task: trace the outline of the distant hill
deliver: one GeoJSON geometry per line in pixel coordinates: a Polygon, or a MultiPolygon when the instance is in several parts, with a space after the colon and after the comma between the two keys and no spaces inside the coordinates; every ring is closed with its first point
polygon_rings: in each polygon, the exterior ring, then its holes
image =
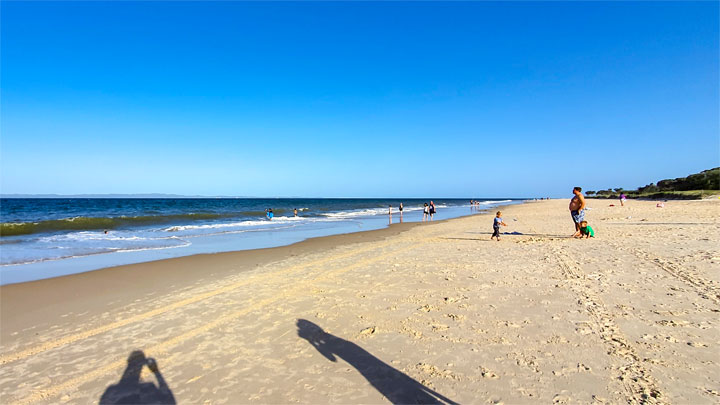
{"type": "Polygon", "coordinates": [[[720,194],[720,167],[702,171],[702,172],[679,178],[661,180],[656,183],[652,183],[634,190],[625,190],[621,188],[617,188],[595,191],[590,190],[585,193],[589,196],[594,196],[602,198],[616,198],[623,193],[632,198],[663,198],[686,199],[700,199],[710,195],[720,194]]]}
{"type": "Polygon", "coordinates": [[[708,190],[720,190],[720,166],[712,169],[707,170],[681,178],[669,179],[658,181],[656,185],[652,183],[643,187],[638,188],[637,192],[644,193],[649,192],[672,191],[708,190]]]}

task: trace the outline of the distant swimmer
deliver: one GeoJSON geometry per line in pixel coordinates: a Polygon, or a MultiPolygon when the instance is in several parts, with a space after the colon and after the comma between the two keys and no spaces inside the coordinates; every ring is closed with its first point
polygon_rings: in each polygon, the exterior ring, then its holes
{"type": "Polygon", "coordinates": [[[266,216],[268,220],[272,220],[274,215],[272,208],[268,208],[267,210],[266,208],[266,216]]]}
{"type": "Polygon", "coordinates": [[[298,216],[298,212],[297,208],[294,208],[293,213],[294,211],[294,217],[297,217],[298,216]]]}
{"type": "Polygon", "coordinates": [[[573,190],[574,197],[571,200],[569,204],[569,208],[575,227],[575,233],[571,236],[575,237],[580,235],[580,223],[584,220],[585,212],[585,200],[582,192],[582,187],[574,187],[573,190]]]}
{"type": "Polygon", "coordinates": [[[391,217],[392,215],[392,207],[390,204],[388,207],[388,212],[391,217]]]}

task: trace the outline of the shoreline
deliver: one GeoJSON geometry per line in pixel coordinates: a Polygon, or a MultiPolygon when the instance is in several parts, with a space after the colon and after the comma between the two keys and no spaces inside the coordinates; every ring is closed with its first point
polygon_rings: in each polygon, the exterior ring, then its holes
{"type": "MultiPolygon", "coordinates": [[[[79,243],[74,241],[73,234],[48,237],[39,246],[7,244],[4,257],[12,262],[0,266],[0,284],[7,285],[133,264],[204,254],[210,254],[286,246],[305,240],[320,237],[388,228],[388,214],[360,216],[348,210],[350,215],[341,215],[339,220],[317,221],[311,217],[308,221],[302,220],[296,224],[292,221],[286,224],[282,222],[277,226],[267,221],[262,221],[268,227],[250,228],[241,231],[211,232],[207,234],[156,236],[151,232],[129,230],[127,235],[98,235],[88,232],[81,232],[79,243]],[[124,241],[134,239],[149,243],[155,240],[172,240],[174,246],[158,247],[128,247],[124,249],[117,245],[118,250],[90,252],[74,255],[70,254],[75,248],[80,252],[88,248],[86,241],[101,245],[117,240],[124,241]],[[12,263],[26,249],[31,258],[35,254],[29,248],[34,248],[41,252],[48,249],[59,252],[66,252],[70,256],[12,263]],[[59,238],[58,244],[53,247],[46,246],[50,239],[59,238]]],[[[519,200],[488,200],[475,211],[467,212],[469,206],[458,205],[444,208],[442,218],[447,219],[472,215],[498,205],[523,203],[519,200]]],[[[406,222],[421,222],[422,214],[416,209],[411,209],[405,213],[406,222]]],[[[399,218],[397,210],[392,221],[394,226],[399,218]]]]}
{"type": "MultiPolygon", "coordinates": [[[[394,223],[384,228],[309,238],[289,245],[225,252],[197,254],[108,267],[77,273],[17,283],[0,285],[0,318],[5,323],[11,323],[23,329],[44,324],[39,319],[54,318],[53,313],[66,312],[83,313],[88,302],[107,301],[122,306],[127,298],[128,291],[132,291],[134,296],[143,296],[150,293],[162,295],[176,289],[190,287],[199,280],[225,277],[245,273],[253,269],[290,258],[311,254],[322,254],[344,246],[380,241],[400,234],[420,226],[438,224],[491,213],[482,210],[472,215],[421,222],[394,223]],[[200,266],[213,268],[211,273],[202,273],[200,266]],[[62,304],[62,310],[58,309],[57,304],[62,304]]],[[[0,340],[8,337],[4,332],[9,328],[0,328],[0,340]]],[[[113,309],[117,305],[106,305],[106,309],[113,309]]],[[[492,209],[504,207],[500,205],[492,209]]]]}

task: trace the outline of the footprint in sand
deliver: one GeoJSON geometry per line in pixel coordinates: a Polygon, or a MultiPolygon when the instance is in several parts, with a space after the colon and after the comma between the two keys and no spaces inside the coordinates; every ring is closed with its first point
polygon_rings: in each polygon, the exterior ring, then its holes
{"type": "Polygon", "coordinates": [[[494,379],[498,379],[499,377],[497,374],[484,367],[480,367],[481,375],[483,378],[494,379]]]}
{"type": "Polygon", "coordinates": [[[688,345],[692,347],[708,347],[708,345],[704,343],[700,342],[695,342],[689,341],[691,342],[687,342],[687,346],[688,345]]]}
{"type": "Polygon", "coordinates": [[[580,334],[583,335],[587,335],[593,333],[591,326],[588,323],[584,322],[579,322],[576,327],[575,331],[580,334]]]}

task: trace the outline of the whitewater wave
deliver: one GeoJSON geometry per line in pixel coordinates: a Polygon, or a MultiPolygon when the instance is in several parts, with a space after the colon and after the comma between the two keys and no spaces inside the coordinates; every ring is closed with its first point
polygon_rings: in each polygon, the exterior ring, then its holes
{"type": "Polygon", "coordinates": [[[358,210],[344,211],[324,213],[319,215],[329,218],[349,218],[363,216],[371,216],[376,215],[387,214],[389,208],[373,208],[369,209],[362,209],[358,210]]]}
{"type": "Polygon", "coordinates": [[[291,223],[306,220],[308,218],[300,217],[274,217],[271,221],[266,219],[258,220],[253,220],[230,222],[193,225],[182,225],[174,226],[163,229],[166,232],[175,232],[195,230],[209,230],[231,228],[242,228],[265,227],[270,227],[274,224],[291,223]]]}
{"type": "Polygon", "coordinates": [[[489,205],[503,203],[511,202],[514,200],[498,200],[494,201],[481,201],[480,204],[483,205],[489,205]]]}
{"type": "Polygon", "coordinates": [[[229,216],[225,214],[199,213],[183,214],[140,216],[96,217],[77,217],[62,219],[33,222],[0,223],[0,236],[13,236],[62,231],[74,231],[108,229],[113,229],[124,226],[137,226],[159,224],[178,221],[188,220],[192,221],[199,220],[213,220],[229,216]]]}

